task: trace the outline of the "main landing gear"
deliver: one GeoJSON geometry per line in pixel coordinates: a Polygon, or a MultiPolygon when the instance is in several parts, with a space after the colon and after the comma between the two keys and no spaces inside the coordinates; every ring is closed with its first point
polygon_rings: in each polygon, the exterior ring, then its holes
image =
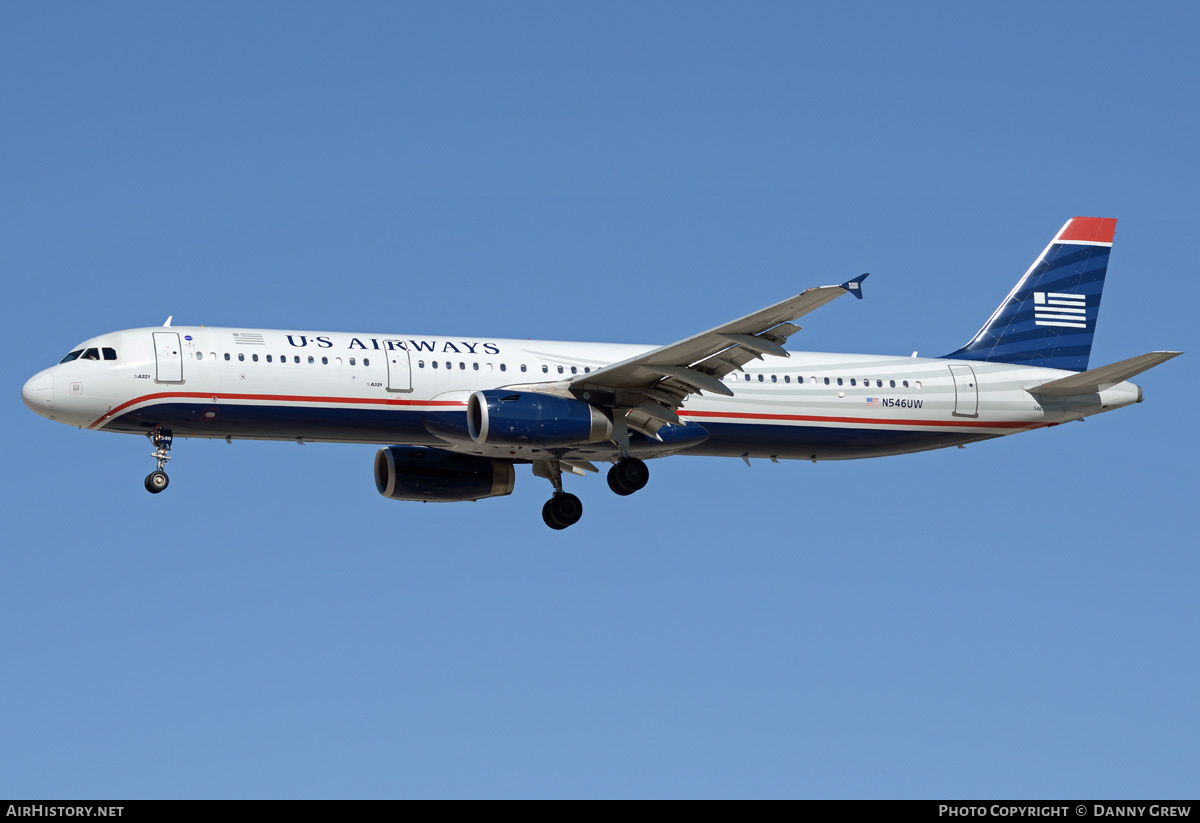
{"type": "Polygon", "coordinates": [[[144,483],[147,491],[156,495],[166,489],[170,481],[164,470],[166,464],[170,459],[169,453],[173,439],[172,433],[168,431],[162,431],[156,427],[154,431],[146,435],[155,447],[153,455],[157,462],[157,469],[146,477],[144,483]]]}
{"type": "MultiPolygon", "coordinates": [[[[534,460],[533,471],[535,475],[549,479],[554,488],[554,495],[543,506],[542,514],[545,523],[552,529],[561,530],[577,523],[582,518],[583,508],[580,498],[564,491],[562,483],[563,461],[556,459],[534,460]]],[[[641,459],[625,457],[612,466],[607,476],[609,486],[618,495],[627,496],[645,487],[649,477],[648,467],[641,459]]],[[[585,461],[566,461],[568,470],[581,475],[586,471],[597,471],[596,467],[585,461]]]]}
{"type": "Polygon", "coordinates": [[[575,524],[580,520],[583,510],[582,503],[578,497],[569,493],[558,491],[543,506],[542,514],[545,522],[552,529],[561,530],[575,524]]]}
{"type": "Polygon", "coordinates": [[[549,479],[555,489],[551,499],[544,504],[542,512],[544,521],[551,529],[562,530],[578,522],[582,516],[583,510],[582,502],[576,496],[564,491],[562,483],[562,463],[556,459],[534,461],[533,468],[534,474],[549,479]]]}
{"type": "Polygon", "coordinates": [[[607,481],[610,488],[614,493],[623,496],[630,495],[646,486],[649,478],[648,468],[642,460],[631,457],[625,457],[612,466],[607,475],[607,481]]]}

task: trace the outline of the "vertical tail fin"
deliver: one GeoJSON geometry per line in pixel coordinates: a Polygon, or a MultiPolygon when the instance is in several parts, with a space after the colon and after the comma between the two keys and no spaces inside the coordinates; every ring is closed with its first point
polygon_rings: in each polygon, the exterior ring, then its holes
{"type": "Polygon", "coordinates": [[[1113,218],[1074,217],[1067,222],[970,342],[946,357],[959,359],[1009,363],[1081,371],[1087,370],[1102,292],[1117,221],[1113,218]]]}

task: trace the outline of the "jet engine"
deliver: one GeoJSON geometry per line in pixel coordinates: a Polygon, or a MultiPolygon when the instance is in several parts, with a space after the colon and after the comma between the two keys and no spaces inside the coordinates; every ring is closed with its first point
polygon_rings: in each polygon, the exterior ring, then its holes
{"type": "Polygon", "coordinates": [[[375,483],[380,494],[390,499],[431,502],[449,502],[472,501],[490,497],[506,496],[512,493],[515,481],[515,470],[511,462],[422,447],[388,447],[377,451],[374,464],[375,483]]]}
{"type": "Polygon", "coordinates": [[[479,444],[508,446],[559,447],[607,441],[612,435],[612,423],[608,416],[585,401],[531,392],[488,390],[474,392],[468,400],[467,427],[470,437],[479,444]]]}

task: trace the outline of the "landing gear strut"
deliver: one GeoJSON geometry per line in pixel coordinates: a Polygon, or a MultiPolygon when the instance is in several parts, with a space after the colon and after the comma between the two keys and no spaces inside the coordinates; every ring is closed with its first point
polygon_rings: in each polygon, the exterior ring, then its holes
{"type": "Polygon", "coordinates": [[[155,447],[153,455],[157,462],[157,469],[145,478],[145,487],[151,494],[157,494],[166,489],[170,481],[164,470],[166,464],[170,459],[169,453],[173,439],[172,433],[168,431],[163,431],[156,427],[154,431],[146,435],[155,447]]]}
{"type": "Polygon", "coordinates": [[[581,519],[583,511],[582,503],[578,497],[563,490],[562,481],[562,469],[560,461],[556,459],[534,461],[533,474],[549,479],[554,488],[554,495],[544,504],[542,512],[544,521],[551,529],[561,530],[575,524],[581,519]]]}
{"type": "Polygon", "coordinates": [[[642,460],[631,457],[625,457],[612,466],[607,475],[607,481],[611,490],[618,495],[627,496],[645,487],[649,478],[648,468],[642,460]]]}

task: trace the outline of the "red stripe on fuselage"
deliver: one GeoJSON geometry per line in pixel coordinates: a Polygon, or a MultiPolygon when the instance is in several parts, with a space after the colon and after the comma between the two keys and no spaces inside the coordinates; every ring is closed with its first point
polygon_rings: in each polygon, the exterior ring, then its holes
{"type": "Polygon", "coordinates": [[[773,420],[871,425],[897,425],[984,428],[1035,428],[1047,425],[1043,423],[1002,421],[952,420],[880,419],[806,415],[770,414],[734,412],[714,412],[681,410],[677,413],[682,417],[705,417],[720,418],[773,420]]]}
{"type": "MultiPolygon", "coordinates": [[[[227,400],[252,400],[353,405],[373,405],[426,408],[440,406],[466,406],[466,401],[413,400],[402,398],[362,398],[322,396],[251,394],[218,394],[199,392],[163,392],[141,396],[121,404],[98,418],[89,428],[94,429],[134,405],[157,400],[175,398],[206,400],[212,402],[227,400]]],[[[681,410],[677,413],[682,417],[704,417],[708,418],[852,424],[870,426],[917,426],[975,428],[1031,429],[1047,425],[1047,423],[1002,421],[887,419],[829,416],[681,410]]]]}

